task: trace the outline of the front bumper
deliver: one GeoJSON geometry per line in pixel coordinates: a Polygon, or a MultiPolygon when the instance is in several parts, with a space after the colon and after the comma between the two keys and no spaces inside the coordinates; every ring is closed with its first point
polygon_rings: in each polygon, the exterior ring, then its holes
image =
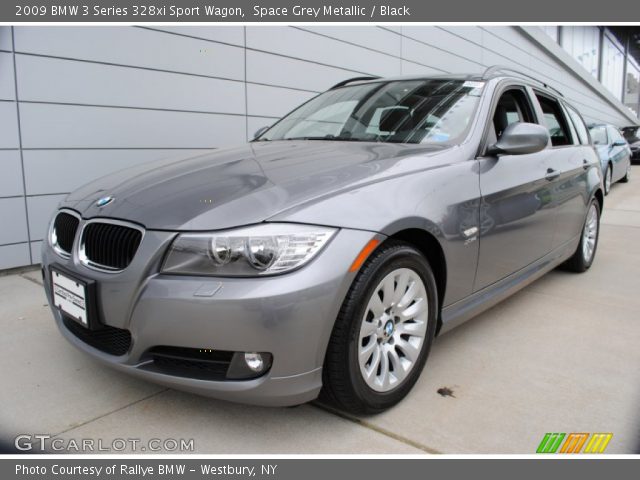
{"type": "Polygon", "coordinates": [[[96,271],[81,264],[74,255],[68,259],[61,258],[45,241],[41,252],[46,294],[51,305],[50,268],[56,266],[80,277],[96,281],[96,314],[102,324],[131,332],[131,346],[123,356],[110,355],[84,342],[66,326],[59,311],[52,308],[57,325],[65,338],[78,348],[104,363],[124,372],[170,387],[222,399],[260,405],[282,406],[299,404],[316,398],[321,388],[321,368],[334,321],[355,274],[348,272],[349,267],[364,245],[378,235],[372,232],[342,229],[311,263],[294,272],[278,276],[258,278],[221,278],[166,275],[159,273],[161,260],[176,233],[147,231],[132,263],[123,271],[116,274],[96,271]],[[204,380],[185,376],[162,373],[149,368],[149,350],[161,346],[245,352],[270,352],[274,360],[269,371],[261,377],[249,380],[204,380]],[[202,291],[215,293],[202,297],[202,291]]]}

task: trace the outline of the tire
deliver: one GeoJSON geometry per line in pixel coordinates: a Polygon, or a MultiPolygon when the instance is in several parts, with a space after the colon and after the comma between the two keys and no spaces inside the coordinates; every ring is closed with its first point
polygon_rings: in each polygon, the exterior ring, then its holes
{"type": "Polygon", "coordinates": [[[604,192],[605,196],[609,194],[613,182],[612,181],[612,168],[611,164],[609,164],[605,173],[604,184],[604,192]]]}
{"type": "Polygon", "coordinates": [[[408,243],[391,240],[386,242],[371,254],[357,275],[343,303],[332,332],[323,367],[323,388],[320,395],[320,400],[352,414],[371,414],[383,411],[397,404],[408,394],[419,377],[427,358],[435,333],[439,310],[436,282],[431,268],[427,260],[421,253],[408,243]],[[384,295],[383,279],[386,286],[393,285],[394,290],[384,295]],[[422,297],[427,302],[425,307],[416,307],[422,297]],[[413,319],[401,317],[415,311],[413,319]],[[411,347],[410,342],[419,343],[417,347],[411,347]],[[367,362],[369,347],[372,353],[367,362]],[[385,313],[376,316],[373,311],[385,313]],[[405,332],[416,332],[416,336],[405,332]],[[374,362],[378,351],[378,362],[374,362]],[[390,300],[392,306],[387,308],[390,300]]]}
{"type": "Polygon", "coordinates": [[[584,272],[590,268],[592,264],[596,254],[598,243],[600,227],[600,207],[597,200],[593,199],[589,207],[582,230],[579,244],[574,254],[564,265],[567,270],[579,273],[584,272]],[[595,212],[595,232],[593,232],[593,226],[591,219],[592,212],[595,212]],[[588,242],[591,246],[590,250],[587,244],[584,236],[589,236],[593,241],[588,242]]]}
{"type": "Polygon", "coordinates": [[[631,162],[630,162],[625,175],[625,176],[619,181],[623,183],[627,183],[630,181],[631,177],[631,162]]]}

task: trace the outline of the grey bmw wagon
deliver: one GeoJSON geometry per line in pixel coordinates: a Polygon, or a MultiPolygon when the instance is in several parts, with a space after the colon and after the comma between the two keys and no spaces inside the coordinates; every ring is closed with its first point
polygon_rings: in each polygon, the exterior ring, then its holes
{"type": "Polygon", "coordinates": [[[41,256],[47,296],[61,334],[78,349],[121,371],[174,388],[238,402],[278,406],[301,404],[318,397],[352,413],[375,413],[391,407],[407,395],[423,370],[434,337],[480,313],[557,266],[581,273],[591,267],[596,251],[603,200],[602,175],[599,160],[581,115],[548,85],[503,67],[493,67],[478,75],[353,79],[337,85],[299,107],[245,145],[179,161],[161,161],[118,172],[80,188],[65,199],[53,217],[41,256]]]}

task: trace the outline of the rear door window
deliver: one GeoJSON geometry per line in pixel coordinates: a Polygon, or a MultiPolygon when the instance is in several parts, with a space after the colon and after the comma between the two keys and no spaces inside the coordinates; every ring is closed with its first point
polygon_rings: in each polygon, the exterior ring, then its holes
{"type": "Polygon", "coordinates": [[[576,109],[568,105],[566,105],[569,116],[576,130],[579,140],[581,144],[586,145],[590,143],[589,134],[583,119],[576,109]]]}
{"type": "Polygon", "coordinates": [[[568,122],[558,101],[547,96],[536,93],[536,97],[541,107],[545,124],[549,131],[551,142],[553,147],[572,145],[573,143],[569,127],[568,122]]]}

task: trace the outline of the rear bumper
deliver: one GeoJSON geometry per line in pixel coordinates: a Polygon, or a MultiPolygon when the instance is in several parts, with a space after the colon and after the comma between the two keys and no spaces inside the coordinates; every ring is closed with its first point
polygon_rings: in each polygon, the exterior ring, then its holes
{"type": "Polygon", "coordinates": [[[67,272],[96,282],[97,314],[101,323],[130,332],[132,344],[124,355],[111,355],[86,343],[65,325],[61,314],[56,308],[52,309],[57,324],[64,337],[76,347],[107,365],[129,374],[169,387],[227,400],[260,405],[283,406],[303,403],[316,397],[321,387],[321,368],[335,318],[355,274],[348,272],[348,268],[363,246],[377,234],[369,232],[342,229],[310,264],[295,272],[273,277],[240,279],[165,275],[159,274],[159,259],[175,234],[148,231],[132,264],[120,274],[109,274],[88,269],[73,258],[63,260],[44,242],[42,254],[46,293],[51,301],[49,271],[52,266],[62,267],[67,272]],[[261,377],[249,380],[207,380],[160,372],[150,367],[149,349],[164,346],[244,352],[267,352],[273,354],[273,362],[269,371],[261,377]],[[201,296],[203,291],[214,292],[210,295],[201,296]]]}

